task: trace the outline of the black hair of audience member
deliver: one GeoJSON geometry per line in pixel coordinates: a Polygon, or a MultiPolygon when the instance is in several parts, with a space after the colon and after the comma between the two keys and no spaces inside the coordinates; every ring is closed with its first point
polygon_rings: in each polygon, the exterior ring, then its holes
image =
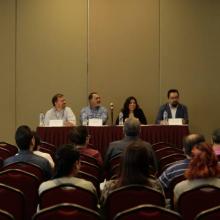
{"type": "Polygon", "coordinates": [[[193,147],[197,144],[204,142],[205,142],[205,137],[203,135],[199,134],[191,134],[187,136],[186,136],[183,140],[184,151],[186,155],[191,156],[191,152],[193,147]]]}
{"type": "Polygon", "coordinates": [[[213,131],[212,137],[213,143],[218,144],[220,144],[220,128],[216,129],[213,131]]]}
{"type": "Polygon", "coordinates": [[[151,173],[151,169],[150,162],[151,160],[150,155],[148,149],[144,143],[140,141],[136,141],[126,147],[122,157],[121,166],[121,170],[119,179],[118,183],[118,187],[133,184],[137,184],[148,185],[149,183],[148,178],[150,177],[151,173]]]}
{"type": "Polygon", "coordinates": [[[18,127],[15,134],[15,140],[17,145],[20,150],[29,150],[32,143],[33,134],[30,128],[26,125],[22,125],[18,127]]]}
{"type": "Polygon", "coordinates": [[[31,132],[33,133],[34,141],[34,150],[33,148],[34,151],[38,150],[38,147],[41,143],[40,137],[35,131],[31,132]]]}
{"type": "Polygon", "coordinates": [[[80,157],[80,153],[79,152],[74,145],[70,144],[66,144],[61,146],[57,149],[55,156],[55,173],[54,178],[59,178],[63,177],[68,176],[71,174],[77,161],[79,161],[80,157]]]}
{"type": "Polygon", "coordinates": [[[82,126],[78,126],[71,129],[71,130],[69,134],[69,139],[72,144],[79,145],[85,145],[88,135],[88,131],[86,127],[82,126]]]}

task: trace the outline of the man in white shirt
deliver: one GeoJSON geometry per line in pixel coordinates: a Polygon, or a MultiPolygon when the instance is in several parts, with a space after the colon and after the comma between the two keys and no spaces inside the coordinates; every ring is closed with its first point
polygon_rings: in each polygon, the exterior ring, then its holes
{"type": "Polygon", "coordinates": [[[63,120],[63,125],[66,126],[72,126],[76,125],[76,118],[71,108],[67,107],[66,106],[66,101],[64,96],[65,95],[57,93],[59,94],[54,95],[52,99],[52,103],[54,107],[49,110],[46,112],[44,122],[45,126],[49,126],[50,119],[51,120],[63,120]]]}
{"type": "Polygon", "coordinates": [[[165,116],[166,114],[166,119],[173,118],[179,118],[183,119],[183,124],[188,124],[189,122],[188,115],[188,111],[186,106],[180,103],[179,102],[179,93],[177,89],[170,89],[167,94],[168,102],[160,107],[156,120],[156,124],[163,124],[163,120],[165,120],[165,116]]]}

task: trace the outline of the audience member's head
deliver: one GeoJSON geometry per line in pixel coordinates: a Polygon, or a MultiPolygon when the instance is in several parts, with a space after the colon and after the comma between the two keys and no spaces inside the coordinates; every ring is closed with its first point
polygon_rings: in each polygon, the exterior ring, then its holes
{"type": "Polygon", "coordinates": [[[191,157],[191,152],[193,147],[197,144],[202,143],[200,142],[205,142],[205,137],[203,135],[199,134],[191,134],[187,136],[183,139],[183,141],[184,151],[187,156],[190,157],[191,157]]]}
{"type": "Polygon", "coordinates": [[[69,138],[70,142],[76,145],[82,146],[87,144],[88,140],[88,131],[86,127],[82,126],[78,126],[76,127],[75,127],[71,130],[69,134],[69,138]]]}
{"type": "Polygon", "coordinates": [[[33,136],[33,143],[34,149],[32,150],[38,150],[39,147],[41,143],[40,137],[36,132],[32,132],[33,136]]]}
{"type": "Polygon", "coordinates": [[[220,128],[219,128],[215,130],[214,129],[212,136],[212,138],[213,144],[220,145],[220,128]]]}
{"type": "Polygon", "coordinates": [[[121,165],[121,171],[119,179],[119,186],[127,185],[132,184],[143,184],[147,185],[148,181],[148,177],[150,176],[151,170],[150,161],[150,157],[148,149],[143,142],[139,141],[136,141],[131,144],[127,147],[126,147],[124,152],[123,155],[121,165]]]}
{"type": "Polygon", "coordinates": [[[79,163],[80,155],[80,154],[78,150],[74,146],[70,144],[65,144],[67,145],[63,145],[60,147],[58,149],[55,156],[56,160],[55,161],[55,174],[54,178],[58,178],[68,176],[72,176],[76,175],[80,167],[80,161],[79,163]]]}
{"type": "Polygon", "coordinates": [[[19,149],[22,150],[31,150],[33,135],[32,131],[31,130],[28,126],[24,125],[20,126],[19,126],[16,131],[15,136],[16,143],[19,149]]]}
{"type": "Polygon", "coordinates": [[[220,174],[220,167],[219,167],[217,158],[212,147],[212,146],[205,142],[204,142],[197,144],[193,147],[191,157],[192,158],[189,165],[188,169],[185,171],[185,175],[187,179],[194,179],[203,178],[218,177],[220,174]]]}
{"type": "Polygon", "coordinates": [[[124,134],[127,136],[138,136],[140,132],[140,122],[137,118],[131,117],[129,117],[129,118],[125,120],[124,127],[124,134]]]}

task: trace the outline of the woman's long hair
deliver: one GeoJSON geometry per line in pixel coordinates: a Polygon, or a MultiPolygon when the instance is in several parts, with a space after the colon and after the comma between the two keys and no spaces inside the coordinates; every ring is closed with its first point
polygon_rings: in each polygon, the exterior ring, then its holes
{"type": "Polygon", "coordinates": [[[217,157],[214,152],[212,146],[207,143],[203,142],[198,144],[193,147],[191,156],[192,156],[188,169],[185,171],[185,175],[187,179],[193,179],[204,178],[215,177],[219,177],[220,173],[220,166],[219,168],[217,157]]]}
{"type": "Polygon", "coordinates": [[[131,184],[139,184],[148,185],[149,183],[148,178],[150,175],[150,169],[149,164],[150,158],[149,152],[147,148],[144,143],[140,141],[135,141],[137,142],[134,142],[128,146],[126,148],[123,155],[121,165],[121,170],[119,179],[118,183],[118,187],[131,184]]]}
{"type": "Polygon", "coordinates": [[[129,96],[131,97],[128,97],[125,101],[124,105],[121,111],[123,112],[124,116],[124,118],[127,118],[129,115],[129,105],[131,100],[134,100],[136,104],[136,109],[135,107],[134,113],[135,115],[135,113],[139,108],[139,104],[138,106],[137,99],[133,96],[129,96]]]}
{"type": "Polygon", "coordinates": [[[74,164],[75,164],[77,160],[78,162],[80,158],[80,154],[79,152],[74,145],[68,144],[64,145],[63,145],[60,147],[58,149],[55,156],[55,173],[54,178],[58,178],[62,177],[67,176],[72,172],[74,164]]]}

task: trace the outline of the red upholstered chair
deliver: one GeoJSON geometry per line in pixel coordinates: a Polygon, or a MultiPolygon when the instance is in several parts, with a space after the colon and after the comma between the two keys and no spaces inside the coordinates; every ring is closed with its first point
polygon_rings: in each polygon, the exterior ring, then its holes
{"type": "Polygon", "coordinates": [[[93,210],[89,209],[79,205],[66,203],[62,203],[60,204],[43,209],[34,215],[33,220],[50,220],[48,219],[55,220],[75,220],[73,219],[80,220],[101,220],[101,218],[99,214],[93,210]]]}
{"type": "Polygon", "coordinates": [[[40,146],[41,147],[48,149],[54,153],[56,152],[57,148],[56,146],[52,144],[47,142],[41,141],[40,146]]]}
{"type": "Polygon", "coordinates": [[[90,174],[94,176],[100,180],[101,183],[102,180],[101,171],[99,167],[99,166],[93,164],[86,161],[80,160],[80,170],[86,173],[90,174]]]}
{"type": "Polygon", "coordinates": [[[95,165],[98,166],[99,166],[99,164],[96,159],[96,158],[93,157],[89,155],[82,152],[80,152],[80,159],[81,161],[85,161],[95,165]]]}
{"type": "Polygon", "coordinates": [[[164,157],[167,156],[168,156],[175,153],[181,154],[185,155],[184,154],[183,150],[177,148],[171,147],[166,147],[159,149],[155,151],[155,154],[158,160],[159,160],[164,157]]]}
{"type": "Polygon", "coordinates": [[[4,160],[11,156],[12,156],[9,150],[6,149],[2,147],[0,147],[0,157],[4,160]]]}
{"type": "Polygon", "coordinates": [[[93,182],[93,184],[96,189],[98,195],[100,195],[100,182],[98,178],[88,173],[81,171],[79,171],[77,175],[78,178],[81,178],[91,182],[92,184],[93,182]]]}
{"type": "MultiPolygon", "coordinates": [[[[25,200],[23,192],[15,188],[0,183],[0,209],[8,212],[12,214],[16,220],[23,220],[24,218],[25,200]]],[[[2,219],[1,216],[0,214],[0,219],[2,219]]]]}
{"type": "Polygon", "coordinates": [[[0,142],[0,147],[4,148],[8,150],[10,152],[11,156],[16,154],[18,152],[18,148],[17,147],[6,142],[0,142]]]}
{"type": "Polygon", "coordinates": [[[18,220],[14,218],[12,214],[4,210],[1,210],[0,208],[0,219],[3,220],[18,220]]]}
{"type": "Polygon", "coordinates": [[[214,187],[215,186],[204,185],[191,190],[187,191],[180,195],[180,196],[177,202],[177,206],[178,212],[182,215],[184,220],[193,220],[197,214],[203,211],[218,205],[220,204],[220,188],[214,187]]]}
{"type": "Polygon", "coordinates": [[[110,166],[109,170],[105,171],[107,172],[106,175],[106,179],[111,179],[113,175],[114,176],[118,176],[120,171],[120,166],[122,155],[120,154],[118,155],[117,155],[110,160],[110,166]]]}
{"type": "Polygon", "coordinates": [[[10,164],[4,167],[3,166],[3,170],[12,169],[17,169],[29,172],[29,173],[33,174],[38,177],[39,181],[41,182],[45,180],[45,178],[42,168],[37,165],[32,163],[24,162],[16,162],[11,164],[10,164]]]}
{"type": "Polygon", "coordinates": [[[153,205],[140,205],[138,206],[137,206],[119,213],[115,216],[114,220],[135,220],[133,219],[142,220],[182,220],[182,217],[178,213],[159,206],[153,205]]]}
{"type": "Polygon", "coordinates": [[[36,211],[37,206],[38,202],[38,190],[40,182],[38,178],[34,175],[25,171],[16,169],[9,169],[1,172],[0,173],[0,183],[2,183],[11,186],[20,190],[24,193],[25,199],[25,215],[27,220],[31,219],[31,217],[36,211]]]}
{"type": "Polygon", "coordinates": [[[220,218],[220,206],[216,206],[207,210],[203,211],[196,216],[195,220],[219,220],[220,218]]]}
{"type": "Polygon", "coordinates": [[[55,160],[55,152],[53,152],[53,151],[49,149],[44,147],[40,147],[39,150],[40,151],[48,154],[53,158],[51,159],[55,160]]]}
{"type": "Polygon", "coordinates": [[[129,186],[124,186],[114,190],[111,192],[109,194],[104,205],[105,211],[108,218],[108,219],[112,220],[115,215],[120,212],[138,205],[145,204],[153,204],[161,206],[165,206],[165,199],[163,195],[159,192],[149,187],[141,185],[127,185],[129,186]]]}
{"type": "Polygon", "coordinates": [[[161,149],[165,147],[174,147],[170,144],[165,142],[158,142],[153,144],[152,143],[152,147],[154,151],[161,149]]]}
{"type": "Polygon", "coordinates": [[[63,185],[56,186],[42,192],[39,197],[39,201],[40,209],[42,209],[61,203],[74,203],[95,210],[97,209],[97,205],[98,201],[96,194],[95,194],[90,191],[75,185],[71,184],[61,184],[63,185]]]}

